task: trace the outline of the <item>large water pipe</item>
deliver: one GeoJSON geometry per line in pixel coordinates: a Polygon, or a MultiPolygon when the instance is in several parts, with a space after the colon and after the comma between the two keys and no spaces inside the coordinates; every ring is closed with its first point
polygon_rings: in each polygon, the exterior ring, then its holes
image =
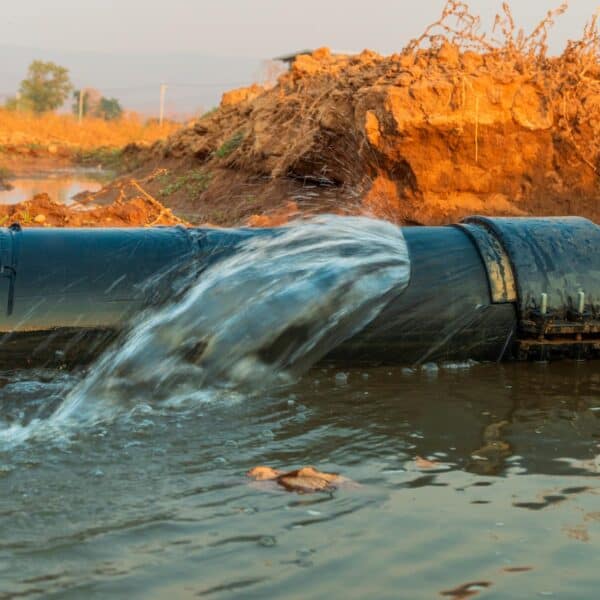
{"type": "MultiPolygon", "coordinates": [[[[333,350],[327,360],[407,364],[472,359],[485,361],[600,357],[600,227],[583,218],[494,218],[472,217],[455,226],[402,228],[411,260],[411,278],[405,290],[390,298],[388,305],[365,329],[333,350]]],[[[185,273],[199,273],[212,263],[233,252],[249,237],[278,235],[275,229],[190,229],[178,228],[112,229],[22,229],[16,225],[0,231],[0,368],[81,364],[91,361],[125,326],[131,317],[150,305],[161,304],[181,292],[180,281],[185,273]]]]}

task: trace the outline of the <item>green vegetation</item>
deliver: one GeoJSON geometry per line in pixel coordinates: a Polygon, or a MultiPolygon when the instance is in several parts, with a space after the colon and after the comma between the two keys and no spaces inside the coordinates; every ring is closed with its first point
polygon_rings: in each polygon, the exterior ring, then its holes
{"type": "Polygon", "coordinates": [[[211,179],[212,175],[200,169],[195,169],[180,176],[174,177],[167,173],[157,178],[157,182],[163,186],[158,193],[162,197],[168,197],[182,190],[188,195],[196,197],[207,189],[211,179]]]}
{"type": "Polygon", "coordinates": [[[214,114],[219,110],[219,106],[215,106],[203,113],[202,114],[199,118],[200,120],[205,118],[209,117],[214,114]]]}
{"type": "Polygon", "coordinates": [[[117,171],[121,169],[123,161],[123,154],[121,149],[109,147],[102,147],[86,150],[80,150],[76,151],[73,157],[74,161],[83,165],[90,165],[94,166],[99,165],[110,170],[117,171]]]}
{"type": "Polygon", "coordinates": [[[235,133],[232,137],[227,140],[216,150],[215,155],[218,158],[225,158],[231,154],[235,149],[239,147],[242,142],[244,138],[244,134],[240,131],[235,133]]]}
{"type": "Polygon", "coordinates": [[[42,144],[35,142],[29,142],[25,144],[25,146],[28,150],[34,154],[41,153],[46,150],[46,146],[42,144]]]}
{"type": "Polygon", "coordinates": [[[21,98],[19,93],[18,95],[7,98],[4,104],[4,108],[11,111],[24,111],[33,112],[33,106],[30,100],[21,98]]]}
{"type": "Polygon", "coordinates": [[[90,116],[103,119],[108,121],[117,119],[122,116],[123,110],[119,101],[115,98],[108,98],[101,95],[99,91],[92,88],[74,91],[73,98],[72,110],[75,115],[79,114],[80,95],[83,93],[82,107],[82,116],[90,116]]]}
{"type": "MultiPolygon", "coordinates": [[[[64,104],[73,88],[69,75],[68,69],[51,62],[35,60],[29,66],[26,78],[22,80],[19,91],[15,96],[8,98],[4,105],[6,109],[14,111],[27,111],[39,114],[55,110],[64,104]]],[[[123,109],[118,99],[105,97],[92,87],[82,90],[76,90],[73,94],[73,100],[72,110],[75,115],[79,115],[79,106],[80,94],[83,93],[83,103],[82,110],[83,116],[91,116],[109,121],[119,119],[123,114],[123,109]]]]}
{"type": "Polygon", "coordinates": [[[102,97],[100,101],[100,105],[98,111],[98,116],[103,119],[108,121],[117,119],[121,117],[123,113],[123,109],[119,102],[116,98],[112,98],[102,97]]]}
{"type": "Polygon", "coordinates": [[[0,167],[0,180],[7,179],[14,176],[14,173],[9,169],[5,167],[1,166],[0,167]]]}
{"type": "MultiPolygon", "coordinates": [[[[94,103],[94,96],[91,90],[84,90],[83,93],[83,97],[82,116],[88,116],[90,109],[90,105],[94,103]]],[[[72,112],[76,117],[79,113],[79,106],[80,98],[82,90],[74,90],[73,95],[72,112]]]]}
{"type": "Polygon", "coordinates": [[[27,208],[24,208],[17,213],[12,216],[11,221],[21,223],[19,224],[23,225],[29,224],[30,225],[34,223],[34,219],[27,208]]]}
{"type": "Polygon", "coordinates": [[[26,78],[21,82],[19,95],[8,102],[14,104],[16,108],[30,108],[33,112],[40,113],[57,109],[64,104],[72,88],[67,69],[54,63],[35,60],[30,64],[26,78]]]}

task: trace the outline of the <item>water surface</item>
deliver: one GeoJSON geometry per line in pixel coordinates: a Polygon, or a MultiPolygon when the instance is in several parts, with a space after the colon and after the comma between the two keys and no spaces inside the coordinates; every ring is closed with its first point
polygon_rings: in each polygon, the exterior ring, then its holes
{"type": "MultiPolygon", "coordinates": [[[[597,591],[597,553],[600,548],[600,511],[598,503],[600,375],[594,363],[481,365],[412,371],[385,367],[361,369],[314,368],[295,385],[275,393],[248,395],[224,391],[176,408],[140,402],[109,425],[97,425],[68,438],[27,442],[0,453],[0,597],[120,597],[143,598],[243,597],[458,598],[469,592],[483,598],[593,598],[597,591]],[[309,464],[340,472],[360,484],[327,494],[297,495],[262,488],[245,480],[244,471],[257,464],[290,467],[309,464]]],[[[31,404],[52,403],[78,376],[47,372],[5,373],[0,394],[3,420],[18,419],[31,404]]]]}
{"type": "Polygon", "coordinates": [[[7,181],[14,187],[9,190],[0,191],[0,204],[13,204],[29,200],[36,194],[46,193],[55,201],[65,204],[71,204],[74,200],[74,196],[84,191],[95,192],[111,179],[112,174],[100,168],[65,167],[43,170],[17,172],[14,177],[7,181]]]}
{"type": "Polygon", "coordinates": [[[409,276],[408,253],[399,228],[368,220],[325,217],[255,241],[210,268],[171,304],[140,316],[123,338],[86,371],[24,370],[0,373],[0,598],[356,598],[593,598],[597,596],[597,554],[600,549],[600,509],[598,501],[600,374],[597,363],[521,364],[425,364],[419,369],[379,366],[364,368],[312,364],[376,316],[390,293],[402,293],[409,276]],[[295,495],[248,481],[245,471],[258,464],[284,469],[309,465],[340,473],[354,482],[330,493],[295,495]]]}

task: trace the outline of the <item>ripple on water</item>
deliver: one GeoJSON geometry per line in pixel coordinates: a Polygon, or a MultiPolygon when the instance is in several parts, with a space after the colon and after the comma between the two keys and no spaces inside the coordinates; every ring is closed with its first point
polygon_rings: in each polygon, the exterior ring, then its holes
{"type": "MultiPolygon", "coordinates": [[[[133,398],[115,417],[62,437],[59,430],[0,448],[0,576],[3,594],[35,597],[125,596],[135,598],[208,595],[265,597],[315,597],[397,597],[399,589],[406,598],[470,595],[531,598],[542,593],[589,598],[597,596],[596,550],[600,544],[600,518],[598,508],[599,377],[596,365],[563,363],[546,369],[535,365],[469,365],[469,369],[440,365],[434,378],[416,368],[409,373],[398,368],[343,369],[348,381],[340,386],[335,370],[316,368],[290,387],[267,387],[259,393],[223,389],[210,397],[188,395],[186,402],[156,403],[151,390],[133,398]],[[360,485],[320,494],[301,495],[253,486],[243,474],[258,463],[289,469],[309,464],[346,476],[360,485]]],[[[79,381],[78,376],[58,372],[26,372],[0,375],[0,418],[5,431],[40,419],[79,381]]]]}

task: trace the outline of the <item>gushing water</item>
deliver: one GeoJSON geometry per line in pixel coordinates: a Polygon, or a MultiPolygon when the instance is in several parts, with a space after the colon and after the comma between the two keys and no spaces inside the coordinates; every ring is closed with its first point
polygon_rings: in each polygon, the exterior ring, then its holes
{"type": "Polygon", "coordinates": [[[93,366],[87,376],[73,388],[49,418],[35,421],[25,427],[13,426],[4,430],[4,438],[27,437],[35,430],[108,421],[140,404],[166,403],[174,405],[232,394],[240,387],[246,394],[292,382],[336,346],[363,328],[377,316],[393,294],[400,294],[408,284],[410,267],[407,249],[401,230],[390,223],[365,218],[328,216],[297,223],[274,236],[252,238],[232,256],[223,259],[202,273],[178,302],[141,316],[126,335],[93,366]]]}

